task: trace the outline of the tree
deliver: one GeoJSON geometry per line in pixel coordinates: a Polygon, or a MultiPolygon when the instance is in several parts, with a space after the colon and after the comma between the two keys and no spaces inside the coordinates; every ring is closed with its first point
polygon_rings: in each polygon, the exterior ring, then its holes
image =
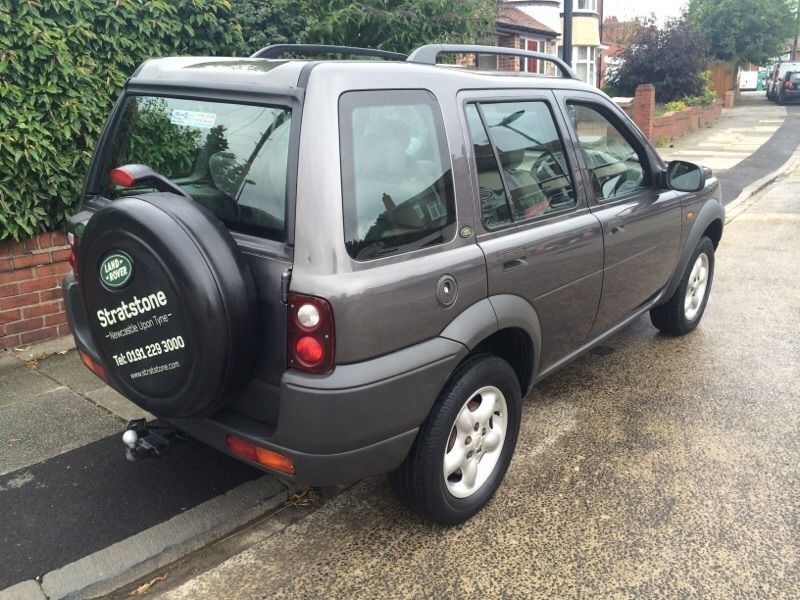
{"type": "Polygon", "coordinates": [[[259,48],[272,43],[313,43],[370,47],[401,52],[407,52],[421,44],[437,42],[464,42],[475,43],[493,34],[497,4],[495,0],[233,0],[233,11],[242,27],[245,44],[240,53],[249,54],[259,48]]]}
{"type": "Polygon", "coordinates": [[[711,55],[720,60],[733,62],[738,65],[748,63],[759,65],[767,63],[770,59],[781,55],[786,49],[786,41],[796,34],[796,0],[689,0],[688,18],[697,31],[702,32],[709,42],[711,55]]]}
{"type": "Polygon", "coordinates": [[[684,18],[667,21],[662,29],[657,26],[655,18],[641,19],[629,38],[627,47],[620,53],[621,64],[608,72],[607,82],[623,95],[633,96],[638,85],[650,83],[655,84],[657,101],[661,103],[702,95],[705,91],[704,73],[708,65],[708,45],[703,36],[693,29],[684,18]]]}

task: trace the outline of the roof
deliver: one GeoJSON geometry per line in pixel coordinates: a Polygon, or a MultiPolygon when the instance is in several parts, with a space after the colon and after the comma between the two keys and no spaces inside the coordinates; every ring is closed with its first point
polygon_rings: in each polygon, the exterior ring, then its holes
{"type": "Polygon", "coordinates": [[[180,82],[184,84],[192,82],[201,87],[212,87],[216,84],[248,86],[254,89],[265,86],[284,88],[290,88],[297,85],[298,78],[307,61],[293,60],[274,60],[228,57],[166,57],[145,61],[132,76],[133,81],[161,84],[180,82]]]}
{"type": "Polygon", "coordinates": [[[174,90],[181,88],[226,91],[242,94],[293,96],[301,89],[308,87],[311,72],[332,73],[341,80],[355,82],[360,90],[366,80],[381,89],[435,86],[440,82],[447,81],[453,85],[471,89],[479,88],[520,87],[550,89],[593,89],[588,85],[577,80],[560,77],[533,76],[525,73],[509,71],[489,72],[458,68],[450,65],[432,65],[401,61],[355,60],[337,60],[321,61],[210,57],[166,57],[146,61],[131,77],[129,85],[149,89],[155,87],[174,90]]]}
{"type": "Polygon", "coordinates": [[[523,11],[504,2],[499,5],[499,11],[496,20],[497,25],[505,28],[509,28],[520,31],[544,34],[548,36],[557,37],[557,32],[532,17],[523,11]]]}

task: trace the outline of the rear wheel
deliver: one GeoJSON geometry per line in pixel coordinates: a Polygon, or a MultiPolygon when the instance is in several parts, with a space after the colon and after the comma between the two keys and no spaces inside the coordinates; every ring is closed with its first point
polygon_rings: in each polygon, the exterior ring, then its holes
{"type": "Polygon", "coordinates": [[[710,238],[702,237],[685,270],[680,284],[673,295],[666,303],[651,309],[650,316],[652,324],[663,332],[675,335],[683,335],[693,330],[699,323],[706,307],[712,284],[714,268],[714,245],[710,238]]]}
{"type": "Polygon", "coordinates": [[[507,362],[494,356],[483,355],[468,360],[457,370],[437,401],[404,463],[389,476],[392,487],[401,500],[413,510],[428,519],[444,525],[452,525],[464,522],[480,510],[492,497],[502,480],[512,457],[518,434],[521,415],[521,394],[516,374],[507,362]]]}

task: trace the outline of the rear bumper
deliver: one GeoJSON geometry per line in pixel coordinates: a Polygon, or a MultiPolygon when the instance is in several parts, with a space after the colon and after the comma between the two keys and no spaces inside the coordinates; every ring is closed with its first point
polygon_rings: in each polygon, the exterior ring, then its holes
{"type": "Polygon", "coordinates": [[[795,101],[800,100],[800,89],[794,89],[790,90],[788,89],[783,89],[780,94],[784,101],[795,101]]]}
{"type": "Polygon", "coordinates": [[[418,430],[453,370],[468,352],[464,345],[442,338],[433,339],[383,357],[355,364],[338,366],[333,373],[321,377],[288,370],[282,380],[277,426],[269,426],[230,410],[223,411],[208,418],[171,419],[176,427],[224,452],[229,453],[225,439],[228,433],[289,457],[294,461],[296,473],[293,479],[316,486],[323,486],[350,482],[368,476],[387,472],[399,466],[411,448],[418,430]]]}
{"type": "MultiPolygon", "coordinates": [[[[329,375],[314,375],[292,370],[285,372],[281,378],[277,410],[274,422],[267,423],[246,415],[238,408],[243,404],[233,399],[227,408],[209,417],[168,419],[174,426],[195,438],[239,459],[227,447],[226,436],[231,434],[289,457],[294,461],[296,474],[292,478],[278,472],[281,477],[319,486],[350,482],[364,477],[389,471],[399,466],[412,445],[418,430],[454,369],[467,353],[467,347],[451,340],[439,337],[370,361],[339,366],[329,375]]],[[[77,346],[102,363],[92,343],[77,284],[73,276],[69,274],[64,281],[65,304],[77,346]]],[[[247,404],[258,403],[259,397],[249,397],[247,404]]],[[[257,406],[249,414],[259,414],[257,406]]]]}

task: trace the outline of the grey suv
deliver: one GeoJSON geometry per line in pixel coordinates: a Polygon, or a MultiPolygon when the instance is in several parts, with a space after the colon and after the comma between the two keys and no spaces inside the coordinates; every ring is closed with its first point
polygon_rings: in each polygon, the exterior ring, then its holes
{"type": "Polygon", "coordinates": [[[190,436],[282,477],[322,486],[387,472],[400,498],[423,516],[443,524],[462,523],[493,496],[511,460],[520,427],[521,401],[534,384],[647,311],[657,329],[683,335],[699,325],[709,294],[724,217],[719,184],[707,169],[679,161],[665,165],[631,120],[604,94],[578,81],[565,63],[550,55],[494,47],[436,45],[420,47],[408,57],[374,50],[333,47],[269,47],[248,58],[167,58],[145,62],[126,83],[95,152],[81,209],[69,222],[73,270],[63,284],[70,320],[84,364],[121,393],[190,436]],[[555,64],[556,77],[481,72],[437,64],[440,54],[509,54],[555,64]],[[280,60],[286,53],[338,52],[371,57],[357,60],[280,60]]]}

